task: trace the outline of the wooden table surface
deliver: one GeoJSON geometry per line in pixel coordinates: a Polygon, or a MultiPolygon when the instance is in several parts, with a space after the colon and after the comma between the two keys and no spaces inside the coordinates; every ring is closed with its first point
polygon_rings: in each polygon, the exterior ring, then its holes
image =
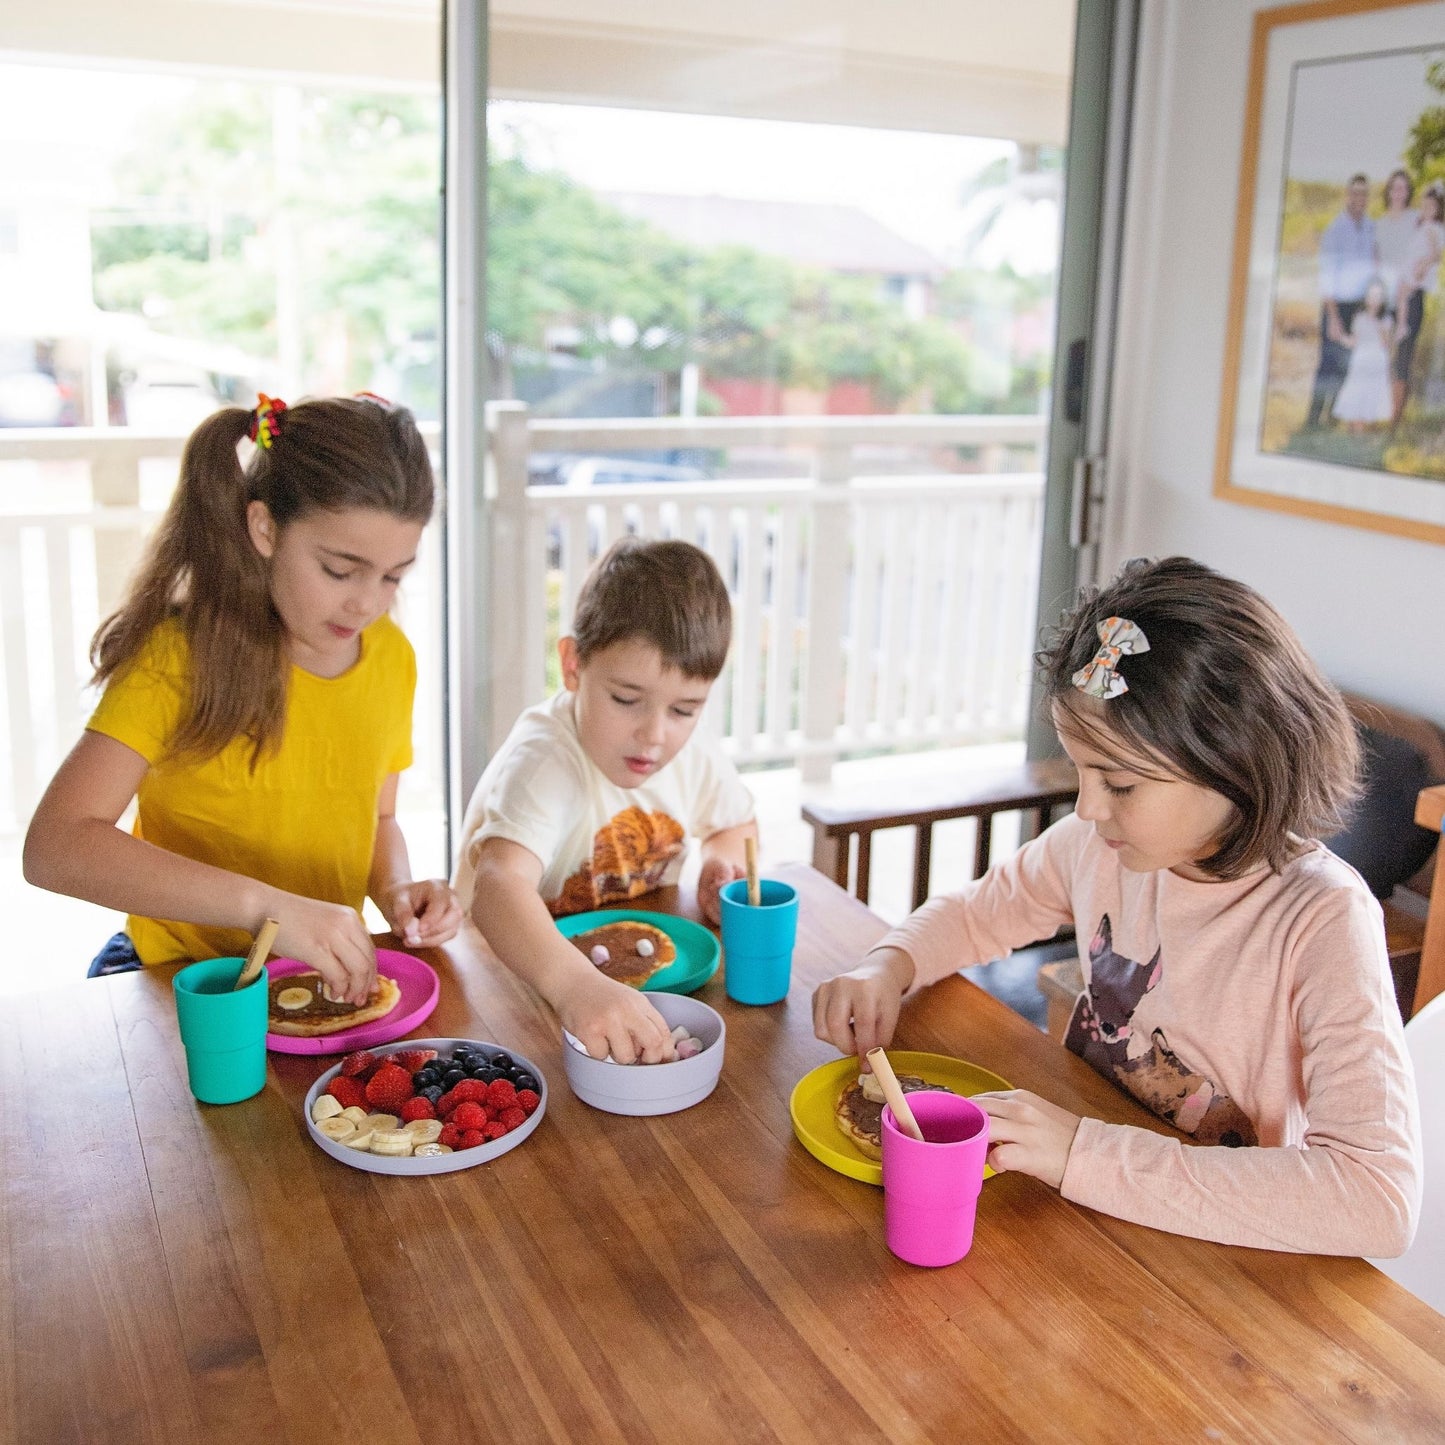
{"type": "MultiPolygon", "coordinates": [[[[29,1445],[78,1440],[440,1442],[1195,1440],[1445,1440],[1445,1320],[1364,1262],[1224,1248],[1150,1231],[1077,1208],[1026,1176],[998,1176],[983,1187],[972,1254],[945,1271],[900,1264],[883,1245],[881,1192],[826,1170],[792,1138],[787,1098],[803,1073],[837,1055],[811,1036],[811,987],[882,933],[879,919],[822,876],[802,867],[777,870],[803,891],[794,987],[783,1005],[751,1009],[728,1002],[717,977],[700,994],[728,1018],[727,1059],[717,1092],[691,1111],[648,1120],[602,1115],[570,1095],[553,1018],[493,960],[474,933],[428,956],[443,975],[442,1003],[418,1033],[497,1040],[539,1061],[552,1089],[546,1118],[531,1140],[489,1165],[420,1180],[377,1176],[336,1163],[308,1141],[300,1111],[306,1088],[331,1060],[275,1055],[263,1094],[230,1108],[197,1106],[187,1089],[167,970],[78,983],[7,1002],[0,1023],[4,1174],[0,1237],[0,1438],[29,1445]]],[[[908,1003],[897,1044],[960,1055],[1072,1108],[1120,1121],[1152,1122],[1087,1066],[960,977],[908,1003]]],[[[674,893],[647,903],[688,911],[674,893]]]]}

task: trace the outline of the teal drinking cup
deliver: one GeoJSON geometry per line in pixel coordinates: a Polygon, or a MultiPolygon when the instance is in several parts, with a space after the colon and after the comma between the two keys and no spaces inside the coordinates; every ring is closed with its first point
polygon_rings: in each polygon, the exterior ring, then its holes
{"type": "Polygon", "coordinates": [[[797,891],[783,882],[760,879],[760,906],[750,906],[747,901],[747,879],[738,879],[726,884],[720,891],[721,931],[724,954],[724,980],[727,997],[744,1004],[765,1005],[781,1001],[788,992],[798,916],[797,891]]]}
{"type": "Polygon", "coordinates": [[[247,1099],[260,1092],[265,1085],[268,1006],[268,971],[263,967],[257,979],[240,991],[233,989],[245,959],[234,957],[199,961],[180,970],[172,979],[180,1034],[185,1049],[190,1088],[197,1101],[223,1105],[247,1099]]]}

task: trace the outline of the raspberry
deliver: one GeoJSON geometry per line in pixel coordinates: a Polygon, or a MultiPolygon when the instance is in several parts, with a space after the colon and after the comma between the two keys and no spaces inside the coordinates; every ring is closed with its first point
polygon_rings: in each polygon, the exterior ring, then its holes
{"type": "Polygon", "coordinates": [[[391,1055],[389,1061],[405,1069],[409,1073],[414,1073],[437,1056],[437,1051],[429,1049],[413,1049],[397,1052],[391,1055]]]}
{"type": "Polygon", "coordinates": [[[488,1086],[479,1080],[469,1078],[463,1080],[455,1085],[451,1091],[451,1097],[454,1103],[471,1102],[485,1103],[488,1099],[488,1086]]]}
{"type": "Polygon", "coordinates": [[[357,1079],[343,1075],[337,1075],[328,1086],[326,1092],[336,1099],[344,1107],[365,1107],[367,1103],[366,1092],[362,1083],[357,1079]]]}
{"type": "Polygon", "coordinates": [[[410,1074],[404,1069],[389,1063],[381,1066],[366,1084],[365,1091],[367,1103],[386,1112],[397,1112],[402,1104],[413,1097],[413,1088],[410,1074]]]}
{"type": "Polygon", "coordinates": [[[457,1099],[453,1091],[446,1091],[435,1103],[438,1118],[449,1118],[452,1112],[462,1100],[457,1099]]]}
{"type": "Polygon", "coordinates": [[[343,1059],[340,1066],[341,1076],[366,1078],[376,1066],[377,1060],[374,1054],[368,1051],[358,1051],[347,1054],[343,1059]]]}
{"type": "Polygon", "coordinates": [[[493,1141],[503,1136],[507,1131],[504,1125],[495,1120],[489,1120],[482,1132],[487,1141],[493,1141]]]}
{"type": "Polygon", "coordinates": [[[540,1097],[538,1093],[530,1089],[519,1089],[517,1093],[517,1106],[521,1108],[525,1115],[529,1116],[536,1110],[540,1103],[540,1097]]]}
{"type": "Polygon", "coordinates": [[[473,1101],[463,1101],[453,1112],[451,1120],[457,1127],[465,1131],[480,1129],[487,1123],[487,1115],[481,1105],[473,1101]]]}
{"type": "Polygon", "coordinates": [[[498,1118],[498,1122],[502,1125],[505,1131],[509,1131],[524,1123],[527,1116],[522,1108],[514,1106],[502,1111],[498,1118]]]}
{"type": "Polygon", "coordinates": [[[470,1129],[461,1132],[458,1148],[467,1149],[481,1145],[485,1142],[485,1136],[481,1129],[470,1129]]]}
{"type": "Polygon", "coordinates": [[[438,1138],[438,1142],[455,1149],[459,1146],[462,1132],[454,1123],[445,1123],[438,1138]]]}
{"type": "Polygon", "coordinates": [[[515,1086],[508,1080],[500,1079],[492,1082],[487,1088],[487,1103],[492,1107],[499,1110],[509,1108],[516,1104],[517,1094],[515,1086]]]}
{"type": "Polygon", "coordinates": [[[416,1120],[436,1118],[436,1113],[430,1101],[419,1096],[408,1100],[402,1106],[400,1117],[403,1123],[408,1123],[416,1120]]]}

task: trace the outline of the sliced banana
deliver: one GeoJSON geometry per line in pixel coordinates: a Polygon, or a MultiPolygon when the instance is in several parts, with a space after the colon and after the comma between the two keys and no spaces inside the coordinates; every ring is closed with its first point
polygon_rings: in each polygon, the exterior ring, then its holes
{"type": "Polygon", "coordinates": [[[326,1137],[336,1142],[346,1142],[357,1133],[357,1127],[353,1122],[337,1115],[317,1121],[317,1129],[326,1137]]]}
{"type": "Polygon", "coordinates": [[[876,1075],[871,1072],[859,1075],[864,1097],[873,1102],[880,1103],[885,1102],[885,1097],[876,1075]]]}
{"type": "Polygon", "coordinates": [[[369,1118],[367,1111],[357,1106],[349,1106],[342,1111],[341,1117],[345,1118],[359,1126],[369,1118]]]}
{"type": "Polygon", "coordinates": [[[413,1157],[433,1157],[453,1153],[452,1147],[434,1142],[428,1142],[417,1145],[414,1150],[413,1157]]]}
{"type": "Polygon", "coordinates": [[[329,1094],[321,1094],[315,1101],[312,1107],[312,1120],[318,1123],[324,1120],[340,1116],[343,1112],[343,1107],[335,1097],[329,1094]]]}
{"type": "Polygon", "coordinates": [[[277,1007],[289,1011],[293,1011],[306,1008],[312,1002],[312,994],[308,988],[300,987],[292,987],[281,990],[277,995],[275,1000],[277,1007]]]}
{"type": "Polygon", "coordinates": [[[365,1151],[370,1149],[373,1141],[377,1137],[374,1131],[366,1124],[358,1125],[353,1134],[340,1141],[347,1146],[365,1151]]]}
{"type": "Polygon", "coordinates": [[[440,1120],[434,1119],[418,1119],[409,1122],[404,1126],[402,1132],[409,1133],[417,1144],[426,1144],[434,1142],[438,1139],[443,1126],[440,1120]]]}
{"type": "Polygon", "coordinates": [[[375,1131],[371,1136],[370,1142],[371,1152],[380,1156],[409,1157],[412,1153],[414,1141],[411,1135],[401,1130],[375,1131]]]}
{"type": "Polygon", "coordinates": [[[395,1131],[399,1128],[400,1121],[398,1116],[385,1113],[374,1113],[367,1116],[368,1121],[374,1131],[379,1133],[384,1132],[395,1131]]]}

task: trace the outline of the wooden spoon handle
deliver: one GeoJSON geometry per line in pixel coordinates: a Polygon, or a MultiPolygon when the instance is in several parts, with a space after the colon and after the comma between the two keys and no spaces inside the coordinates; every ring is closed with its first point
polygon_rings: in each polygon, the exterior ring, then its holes
{"type": "Polygon", "coordinates": [[[900,1129],[919,1142],[925,1142],[924,1137],[884,1050],[880,1046],[867,1051],[866,1057],[878,1079],[888,1105],[891,1110],[900,1129]]]}
{"type": "Polygon", "coordinates": [[[761,901],[756,838],[751,835],[744,839],[745,849],[748,905],[755,907],[760,906],[761,901]]]}
{"type": "Polygon", "coordinates": [[[235,985],[236,990],[246,987],[257,978],[267,958],[280,926],[279,920],[267,918],[258,932],[235,985]]]}

